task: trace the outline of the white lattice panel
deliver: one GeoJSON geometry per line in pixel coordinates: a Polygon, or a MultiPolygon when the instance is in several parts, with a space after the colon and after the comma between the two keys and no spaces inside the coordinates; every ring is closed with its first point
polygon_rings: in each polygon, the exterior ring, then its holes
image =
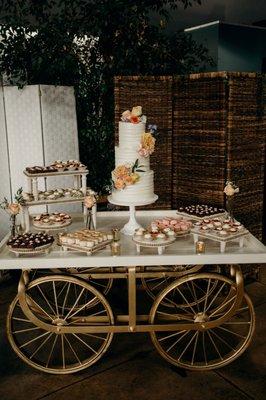
{"type": "MultiPolygon", "coordinates": [[[[43,165],[44,158],[43,155],[42,132],[41,121],[39,95],[39,91],[38,86],[25,86],[22,90],[15,87],[8,86],[4,88],[5,107],[8,138],[10,173],[12,195],[14,195],[19,187],[26,188],[26,180],[23,171],[27,166],[34,165],[43,165]]],[[[35,207],[30,210],[32,213],[43,211],[45,207],[35,207]]],[[[43,181],[39,189],[45,188],[43,181]]]]}
{"type": "MultiPolygon", "coordinates": [[[[6,86],[2,90],[0,105],[0,149],[1,163],[0,170],[1,196],[10,197],[10,189],[12,197],[20,186],[27,189],[26,180],[23,171],[27,165],[45,165],[57,159],[79,159],[78,139],[74,90],[70,87],[29,85],[20,90],[16,87],[6,86]],[[4,141],[8,138],[8,144],[4,141]],[[7,135],[5,132],[6,125],[7,135]]],[[[52,188],[73,186],[72,178],[59,177],[47,179],[47,187],[52,188]]],[[[70,212],[81,212],[81,204],[51,206],[51,210],[64,210],[70,212]]],[[[46,207],[30,207],[30,213],[46,211],[46,207]]],[[[40,180],[39,189],[46,189],[45,180],[40,180]]],[[[3,227],[4,219],[0,213],[0,222],[3,227]]]]}
{"type": "MultiPolygon", "coordinates": [[[[76,115],[76,109],[74,91],[73,87],[62,86],[58,87],[45,85],[40,85],[41,101],[41,109],[43,132],[43,139],[45,163],[48,164],[56,160],[79,159],[78,137],[76,115]]],[[[60,187],[73,187],[73,177],[57,177],[47,179],[47,188],[52,189],[60,187]]],[[[50,211],[59,211],[58,208],[63,211],[70,212],[81,212],[81,204],[70,204],[66,205],[49,206],[50,211]]]]}

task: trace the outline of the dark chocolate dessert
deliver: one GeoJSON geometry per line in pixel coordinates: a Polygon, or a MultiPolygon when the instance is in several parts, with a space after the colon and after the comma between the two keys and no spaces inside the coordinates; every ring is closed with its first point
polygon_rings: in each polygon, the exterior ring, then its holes
{"type": "Polygon", "coordinates": [[[54,237],[45,233],[41,232],[36,234],[37,233],[31,233],[29,232],[24,234],[15,236],[9,239],[7,243],[7,245],[14,249],[33,249],[33,250],[42,246],[50,244],[54,242],[54,237]]]}

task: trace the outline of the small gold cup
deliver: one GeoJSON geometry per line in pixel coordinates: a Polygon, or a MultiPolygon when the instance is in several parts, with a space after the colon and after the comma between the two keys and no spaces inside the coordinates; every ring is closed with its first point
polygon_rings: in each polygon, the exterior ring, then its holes
{"type": "Polygon", "coordinates": [[[118,228],[114,228],[113,230],[112,228],[113,240],[114,241],[116,242],[120,240],[120,230],[118,228]]]}
{"type": "Polygon", "coordinates": [[[111,252],[112,256],[117,256],[121,255],[121,245],[119,241],[113,241],[111,244],[111,252]]]}
{"type": "Polygon", "coordinates": [[[205,242],[201,241],[197,241],[196,244],[196,253],[199,254],[204,254],[205,252],[205,242]]]}

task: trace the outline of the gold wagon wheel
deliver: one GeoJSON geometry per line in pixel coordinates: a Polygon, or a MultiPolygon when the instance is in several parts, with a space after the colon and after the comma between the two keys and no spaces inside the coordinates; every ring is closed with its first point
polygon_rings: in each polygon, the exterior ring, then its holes
{"type": "MultiPolygon", "coordinates": [[[[87,333],[56,333],[37,327],[24,314],[19,302],[19,298],[17,295],[10,306],[7,317],[7,332],[9,341],[13,349],[20,358],[31,366],[48,373],[57,374],[67,374],[82,370],[98,361],[107,350],[113,337],[113,333],[97,333],[93,334],[87,333]]],[[[87,325],[108,326],[114,324],[114,317],[109,304],[101,293],[87,283],[70,276],[55,276],[41,277],[30,283],[26,290],[27,303],[31,311],[38,319],[56,326],[73,326],[81,325],[84,318],[90,317],[96,321],[85,322],[87,325]],[[62,296],[58,300],[58,293],[62,287],[62,283],[67,283],[62,296]],[[54,295],[53,305],[47,297],[46,293],[52,291],[54,295]],[[91,308],[90,303],[95,303],[95,297],[99,301],[91,308]]]]}
{"type": "MultiPolygon", "coordinates": [[[[222,367],[233,361],[242,354],[249,345],[255,328],[255,315],[253,306],[249,297],[245,294],[239,307],[233,316],[211,329],[199,330],[178,330],[165,332],[161,331],[151,332],[151,339],[159,353],[169,362],[180,367],[192,370],[209,370],[222,367]]],[[[174,282],[159,295],[153,304],[150,314],[150,324],[157,324],[178,322],[183,323],[208,322],[222,317],[235,301],[237,294],[236,286],[229,278],[216,274],[205,273],[194,276],[189,276],[179,281],[174,282]],[[209,281],[204,302],[198,300],[203,296],[199,289],[202,279],[209,281]],[[216,280],[215,290],[210,293],[210,288],[216,280]],[[187,307],[179,304],[181,296],[187,307]],[[172,308],[165,306],[168,301],[172,304],[172,308]],[[187,290],[189,285],[192,290],[187,290]]]]}
{"type": "MultiPolygon", "coordinates": [[[[158,294],[171,284],[172,282],[185,275],[194,273],[198,271],[203,268],[211,268],[215,272],[220,272],[220,267],[217,265],[209,267],[209,266],[204,267],[203,265],[177,265],[173,266],[160,266],[160,270],[165,269],[165,277],[153,277],[147,278],[143,277],[141,278],[142,284],[145,290],[150,297],[154,300],[158,294]],[[167,272],[176,272],[176,276],[167,276],[167,272]]],[[[202,294],[201,301],[205,300],[204,299],[205,292],[207,285],[207,281],[201,280],[201,289],[202,294]]],[[[163,305],[170,307],[174,306],[171,303],[167,302],[163,305]]],[[[181,302],[182,302],[184,307],[187,307],[187,305],[180,297],[181,302]]],[[[214,282],[210,290],[214,290],[216,283],[214,282]]]]}
{"type": "MultiPolygon", "coordinates": [[[[55,274],[71,275],[79,277],[82,274],[82,279],[87,281],[90,285],[94,287],[102,293],[102,294],[107,295],[109,292],[113,284],[113,278],[95,279],[90,275],[94,274],[99,271],[99,267],[81,268],[72,267],[67,269],[54,269],[50,270],[42,269],[38,269],[31,271],[30,278],[31,281],[40,277],[48,275],[55,274]]],[[[61,293],[63,293],[68,282],[62,282],[62,286],[59,292],[59,298],[61,293]]],[[[51,303],[53,300],[53,293],[47,293],[47,297],[51,299],[51,303]]],[[[94,306],[99,300],[95,297],[95,301],[90,304],[90,307],[94,306]]],[[[113,272],[113,268],[109,267],[106,269],[105,267],[105,272],[113,272]]]]}

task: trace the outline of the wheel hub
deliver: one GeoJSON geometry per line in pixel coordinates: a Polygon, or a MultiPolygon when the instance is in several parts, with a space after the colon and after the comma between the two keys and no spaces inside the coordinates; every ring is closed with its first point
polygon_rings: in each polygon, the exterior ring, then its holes
{"type": "Polygon", "coordinates": [[[203,312],[201,312],[197,313],[194,317],[194,322],[197,323],[203,323],[209,321],[209,318],[207,314],[203,312]]]}
{"type": "Polygon", "coordinates": [[[57,318],[52,321],[52,322],[54,325],[61,326],[67,325],[67,323],[64,319],[60,318],[57,318]]]}

